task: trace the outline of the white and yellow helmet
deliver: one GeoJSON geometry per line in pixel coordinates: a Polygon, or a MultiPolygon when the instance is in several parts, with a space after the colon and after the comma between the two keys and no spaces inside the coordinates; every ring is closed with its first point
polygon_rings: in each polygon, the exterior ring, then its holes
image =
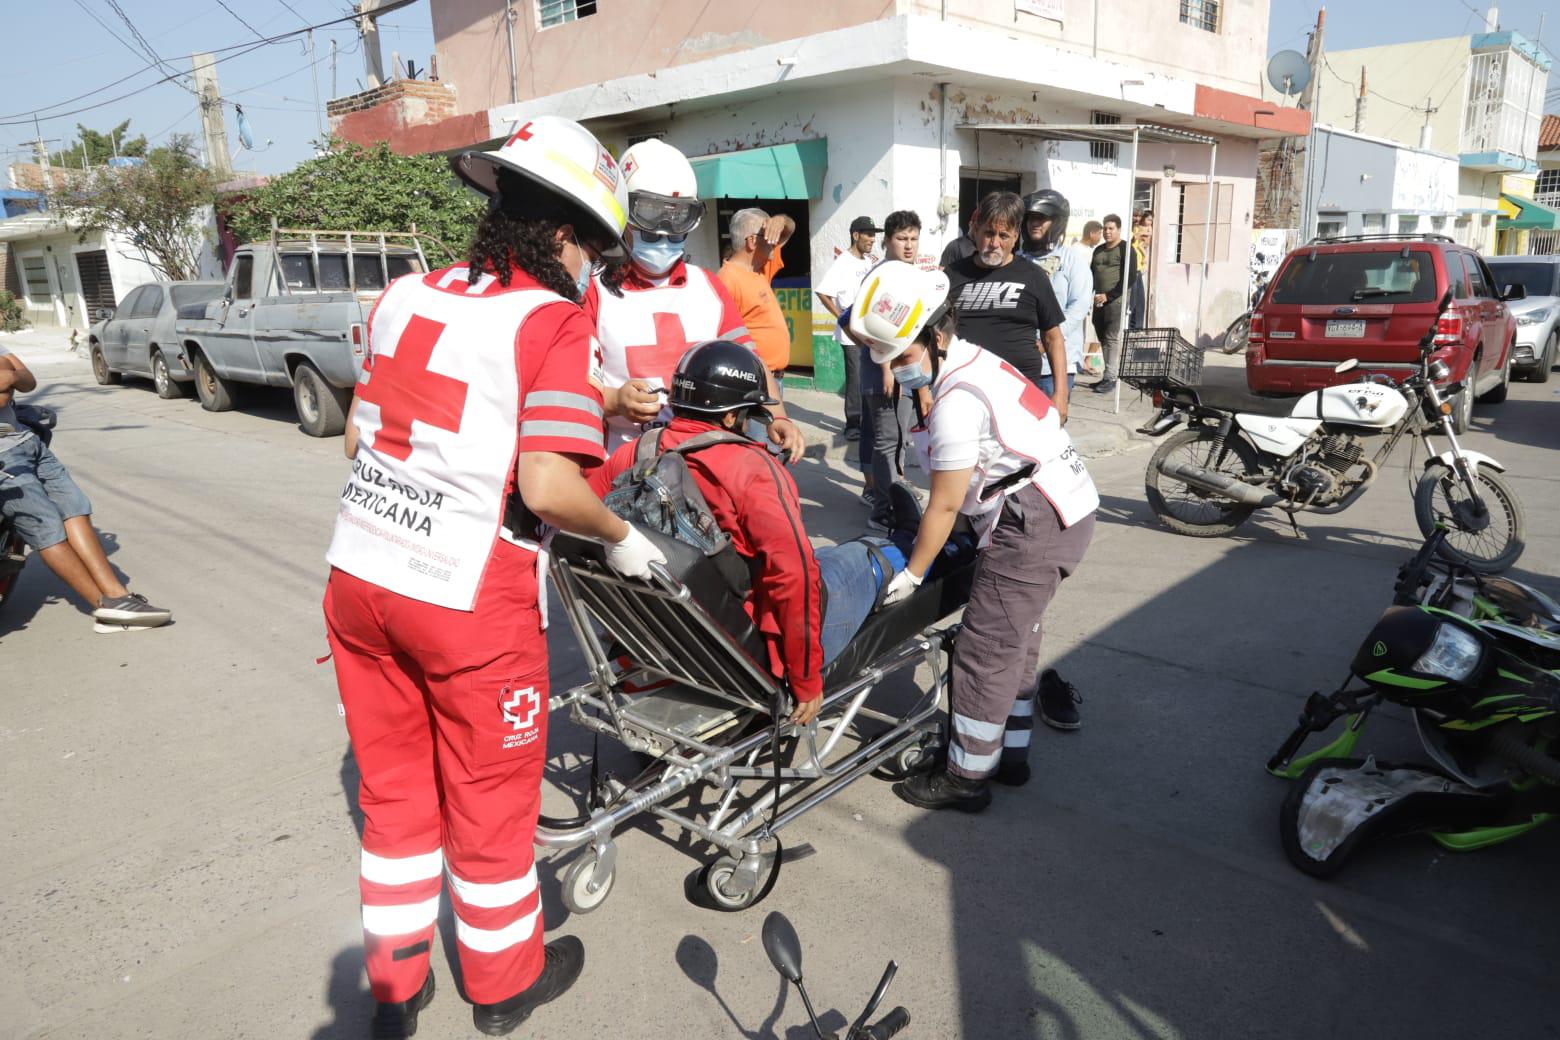
{"type": "Polygon", "coordinates": [[[491,198],[498,193],[499,169],[507,169],[578,204],[598,225],[588,237],[605,258],[620,259],[626,255],[622,240],[627,219],[628,195],[625,180],[616,161],[595,136],[577,122],[555,116],[540,116],[521,123],[497,151],[465,151],[452,159],[452,169],[469,185],[491,198]]]}
{"type": "Polygon", "coordinates": [[[866,274],[851,310],[847,332],[853,339],[868,346],[872,361],[877,364],[890,363],[912,345],[926,326],[946,313],[949,301],[950,281],[942,269],[922,270],[904,261],[890,260],[879,264],[866,274]]]}

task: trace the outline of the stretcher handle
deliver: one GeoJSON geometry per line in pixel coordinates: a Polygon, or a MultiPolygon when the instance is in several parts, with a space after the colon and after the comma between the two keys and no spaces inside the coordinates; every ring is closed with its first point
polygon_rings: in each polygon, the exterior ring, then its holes
{"type": "Polygon", "coordinates": [[[904,1006],[897,1006],[877,1023],[867,1028],[862,1035],[862,1040],[888,1040],[907,1027],[910,1021],[910,1013],[904,1006]]]}

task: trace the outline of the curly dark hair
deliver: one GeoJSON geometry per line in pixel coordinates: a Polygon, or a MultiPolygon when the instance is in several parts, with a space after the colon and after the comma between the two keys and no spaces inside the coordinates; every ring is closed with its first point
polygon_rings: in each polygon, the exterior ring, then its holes
{"type": "Polygon", "coordinates": [[[478,225],[466,257],[472,273],[491,272],[501,285],[508,287],[513,269],[519,268],[544,287],[567,299],[580,302],[575,280],[561,261],[555,235],[558,228],[569,224],[581,240],[596,228],[596,220],[571,201],[541,190],[506,169],[498,172],[498,194],[490,200],[489,211],[478,225]]]}

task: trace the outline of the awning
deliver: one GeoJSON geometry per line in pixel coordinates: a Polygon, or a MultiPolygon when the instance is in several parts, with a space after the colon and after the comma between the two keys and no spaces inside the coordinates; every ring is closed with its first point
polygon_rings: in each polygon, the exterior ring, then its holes
{"type": "Polygon", "coordinates": [[[1560,211],[1531,199],[1513,195],[1501,194],[1501,215],[1497,221],[1497,230],[1560,230],[1560,211]]]}
{"type": "Polygon", "coordinates": [[[692,158],[700,198],[789,199],[817,199],[822,197],[824,177],[827,166],[827,138],[819,138],[805,141],[692,158]]]}

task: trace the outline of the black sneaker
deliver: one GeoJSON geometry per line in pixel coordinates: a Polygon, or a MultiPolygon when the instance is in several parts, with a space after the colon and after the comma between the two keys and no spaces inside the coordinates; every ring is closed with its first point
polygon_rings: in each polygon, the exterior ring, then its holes
{"type": "Polygon", "coordinates": [[[942,769],[927,773],[920,773],[894,785],[893,790],[901,799],[922,808],[935,810],[952,808],[964,812],[973,813],[984,811],[992,800],[987,780],[972,780],[956,776],[942,769]]]}
{"type": "Polygon", "coordinates": [[[133,627],[156,627],[171,621],[172,611],[152,606],[141,594],[132,593],[122,597],[102,598],[92,614],[95,621],[133,627]]]}
{"type": "Polygon", "coordinates": [[[997,771],[992,777],[993,782],[1006,786],[1021,787],[1028,783],[1031,777],[1031,769],[1028,761],[1002,762],[997,771]]]}
{"type": "Polygon", "coordinates": [[[1082,725],[1077,705],[1082,703],[1081,696],[1073,685],[1061,679],[1055,669],[1046,669],[1041,675],[1037,699],[1041,720],[1053,728],[1066,731],[1077,730],[1082,725]]]}
{"type": "Polygon", "coordinates": [[[1112,392],[1117,385],[1117,380],[1113,379],[1102,379],[1093,386],[1092,390],[1096,393],[1105,393],[1112,392]]]}
{"type": "Polygon", "coordinates": [[[431,1002],[435,989],[434,977],[431,968],[419,992],[409,1000],[398,1002],[378,1002],[371,1024],[371,1037],[375,1040],[403,1040],[417,1034],[418,1013],[431,1002]]]}
{"type": "Polygon", "coordinates": [[[473,1006],[473,1019],[476,1029],[485,1035],[498,1036],[510,1033],[529,1018],[537,1008],[556,999],[572,987],[579,977],[584,965],[585,953],[582,941],[574,936],[565,936],[546,944],[542,972],[529,988],[506,1000],[495,1004],[473,1006]]]}

